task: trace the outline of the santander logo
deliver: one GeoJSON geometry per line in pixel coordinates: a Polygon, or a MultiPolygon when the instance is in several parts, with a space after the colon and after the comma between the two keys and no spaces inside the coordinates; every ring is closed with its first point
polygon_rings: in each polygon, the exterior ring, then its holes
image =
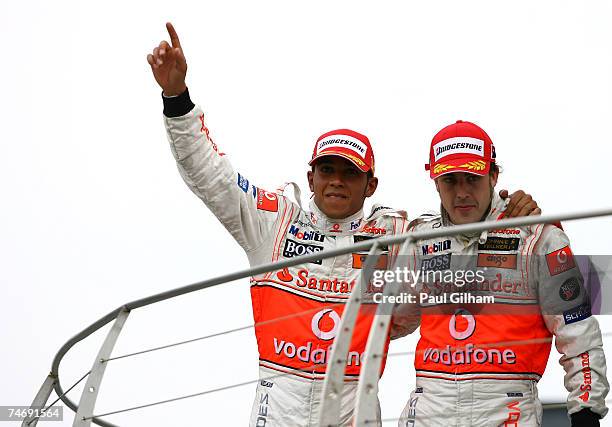
{"type": "Polygon", "coordinates": [[[294,282],[297,287],[324,292],[329,292],[346,294],[350,293],[355,283],[355,279],[345,280],[337,278],[330,278],[326,277],[322,278],[311,274],[309,270],[303,268],[297,271],[297,278],[290,272],[288,268],[284,268],[276,273],[276,277],[283,282],[288,283],[294,282]]]}

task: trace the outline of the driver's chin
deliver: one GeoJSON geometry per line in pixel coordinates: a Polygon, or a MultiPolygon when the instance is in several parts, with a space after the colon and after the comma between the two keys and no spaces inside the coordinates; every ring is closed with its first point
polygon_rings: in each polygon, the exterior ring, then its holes
{"type": "Polygon", "coordinates": [[[451,220],[453,224],[458,225],[474,223],[481,221],[483,213],[478,209],[474,209],[467,213],[463,213],[455,209],[454,211],[454,215],[451,216],[451,220]]]}
{"type": "Polygon", "coordinates": [[[467,217],[462,215],[457,215],[450,219],[454,225],[459,225],[468,224],[472,223],[477,222],[477,219],[473,218],[470,216],[467,217]]]}
{"type": "Polygon", "coordinates": [[[329,205],[325,206],[322,210],[326,215],[327,216],[332,219],[343,219],[349,216],[349,209],[346,207],[333,206],[328,204],[329,205]]]}
{"type": "Polygon", "coordinates": [[[350,199],[330,200],[324,199],[320,208],[326,216],[332,219],[342,219],[346,218],[352,214],[351,209],[350,199]]]}

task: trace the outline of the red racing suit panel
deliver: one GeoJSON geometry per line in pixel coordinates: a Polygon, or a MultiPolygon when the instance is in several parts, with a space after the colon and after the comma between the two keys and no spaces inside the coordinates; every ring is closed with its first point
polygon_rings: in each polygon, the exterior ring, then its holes
{"type": "MultiPolygon", "coordinates": [[[[323,303],[266,287],[254,285],[251,289],[252,299],[265,307],[256,327],[261,366],[307,378],[323,379],[328,361],[331,355],[332,343],[337,331],[344,307],[342,303],[323,303]]],[[[346,371],[346,380],[357,380],[362,362],[362,357],[376,306],[364,304],[358,317],[349,351],[346,371]]]]}

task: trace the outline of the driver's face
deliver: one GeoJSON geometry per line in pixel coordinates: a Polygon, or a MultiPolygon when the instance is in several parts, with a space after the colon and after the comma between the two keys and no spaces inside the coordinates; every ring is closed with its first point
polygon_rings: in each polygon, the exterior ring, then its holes
{"type": "Polygon", "coordinates": [[[498,174],[484,176],[480,176],[463,172],[444,174],[435,180],[436,189],[439,193],[442,205],[448,213],[451,220],[455,225],[477,222],[481,220],[485,214],[490,204],[492,196],[492,192],[497,182],[498,174]]]}
{"type": "Polygon", "coordinates": [[[377,178],[368,178],[367,173],[363,172],[352,163],[342,157],[330,155],[319,159],[314,166],[314,171],[308,171],[308,178],[310,189],[314,194],[314,200],[319,209],[327,216],[334,219],[341,219],[351,216],[362,208],[366,197],[372,196],[377,186],[377,178]]]}

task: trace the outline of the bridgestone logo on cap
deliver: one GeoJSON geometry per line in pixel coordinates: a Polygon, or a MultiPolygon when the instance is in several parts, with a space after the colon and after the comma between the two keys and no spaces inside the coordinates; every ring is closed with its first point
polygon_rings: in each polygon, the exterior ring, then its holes
{"type": "Polygon", "coordinates": [[[367,149],[366,144],[358,139],[352,137],[347,135],[331,135],[326,138],[320,141],[319,142],[317,148],[317,154],[324,150],[328,149],[332,147],[336,147],[347,148],[352,150],[362,157],[366,157],[365,156],[367,149]]]}
{"type": "Polygon", "coordinates": [[[434,157],[436,162],[442,158],[452,154],[472,154],[484,157],[484,141],[476,138],[468,137],[456,137],[452,138],[449,138],[434,145],[434,157]]]}

